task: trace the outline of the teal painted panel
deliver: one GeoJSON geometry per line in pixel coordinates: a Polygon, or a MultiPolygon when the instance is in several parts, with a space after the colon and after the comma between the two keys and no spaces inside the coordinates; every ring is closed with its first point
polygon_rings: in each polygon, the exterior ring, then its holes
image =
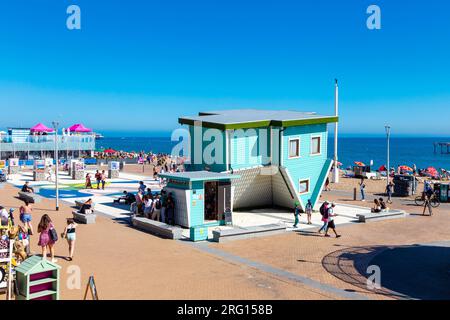
{"type": "Polygon", "coordinates": [[[195,227],[191,227],[190,230],[190,240],[193,241],[203,241],[208,239],[208,227],[204,226],[197,226],[195,227]]]}
{"type": "Polygon", "coordinates": [[[270,130],[267,128],[256,128],[254,129],[236,130],[230,135],[231,143],[231,165],[232,169],[241,169],[268,164],[268,157],[270,157],[270,130]]]}
{"type": "Polygon", "coordinates": [[[203,128],[197,129],[193,126],[189,126],[190,142],[190,150],[189,155],[192,165],[188,166],[190,171],[195,171],[206,170],[216,172],[221,172],[226,171],[226,149],[225,132],[217,129],[203,128]],[[208,134],[205,136],[206,129],[213,137],[206,141],[208,134]],[[200,137],[195,136],[198,133],[200,137]],[[197,147],[196,144],[200,144],[197,147]],[[209,160],[209,156],[211,156],[209,160]]]}
{"type": "Polygon", "coordinates": [[[314,207],[320,197],[320,194],[321,188],[328,175],[330,165],[332,161],[331,159],[327,159],[322,169],[321,174],[320,174],[316,185],[311,198],[313,206],[314,207]]]}
{"type": "Polygon", "coordinates": [[[283,133],[283,164],[288,170],[297,192],[299,191],[299,186],[300,180],[309,180],[309,192],[300,195],[302,202],[306,205],[308,198],[313,200],[318,196],[313,193],[316,191],[316,187],[320,184],[320,180],[323,169],[327,161],[327,128],[326,124],[317,124],[319,125],[314,125],[291,127],[287,127],[283,133]],[[300,156],[295,158],[289,158],[289,139],[300,139],[300,156]],[[321,154],[317,155],[311,154],[311,141],[312,137],[320,137],[321,154]]]}
{"type": "Polygon", "coordinates": [[[193,190],[190,190],[189,194],[190,196],[189,202],[190,208],[190,221],[189,225],[192,227],[198,226],[203,224],[204,222],[204,190],[202,189],[197,189],[193,190]]]}

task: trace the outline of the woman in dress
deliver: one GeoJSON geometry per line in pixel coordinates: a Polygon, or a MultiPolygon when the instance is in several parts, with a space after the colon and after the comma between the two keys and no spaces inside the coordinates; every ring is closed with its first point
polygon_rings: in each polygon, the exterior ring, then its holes
{"type": "Polygon", "coordinates": [[[90,173],[87,173],[86,175],[85,188],[88,189],[88,188],[90,189],[94,188],[92,186],[90,173]]]}
{"type": "Polygon", "coordinates": [[[50,230],[54,228],[52,221],[48,215],[44,214],[41,218],[40,222],[38,226],[38,232],[40,233],[38,245],[42,248],[42,256],[45,261],[47,257],[47,252],[50,251],[51,256],[51,260],[52,262],[56,262],[54,251],[54,245],[55,241],[51,238],[50,234],[50,230]]]}

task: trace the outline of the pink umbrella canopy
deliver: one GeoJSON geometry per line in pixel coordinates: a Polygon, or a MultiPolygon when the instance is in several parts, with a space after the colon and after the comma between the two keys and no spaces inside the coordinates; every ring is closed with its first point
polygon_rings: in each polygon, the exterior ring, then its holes
{"type": "Polygon", "coordinates": [[[36,124],[38,125],[33,126],[30,130],[32,132],[51,132],[55,131],[53,129],[48,127],[41,123],[36,124]]]}
{"type": "Polygon", "coordinates": [[[438,171],[433,167],[428,167],[426,170],[426,172],[430,174],[430,175],[434,177],[438,176],[438,171]]]}
{"type": "Polygon", "coordinates": [[[82,124],[74,124],[73,126],[69,127],[69,131],[72,132],[82,132],[80,133],[87,132],[92,132],[92,129],[88,128],[87,128],[82,124]]]}

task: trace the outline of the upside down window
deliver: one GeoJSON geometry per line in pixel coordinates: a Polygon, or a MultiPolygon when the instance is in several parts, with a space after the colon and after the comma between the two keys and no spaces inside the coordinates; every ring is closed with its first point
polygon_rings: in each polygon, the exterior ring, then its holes
{"type": "Polygon", "coordinates": [[[289,142],[289,158],[293,158],[301,156],[300,155],[300,139],[296,138],[298,139],[290,139],[289,142]]]}
{"type": "Polygon", "coordinates": [[[299,181],[299,194],[304,194],[309,193],[310,183],[309,179],[304,179],[299,181]]]}
{"type": "Polygon", "coordinates": [[[321,138],[320,136],[316,136],[311,138],[311,154],[313,155],[317,155],[321,154],[321,138]]]}

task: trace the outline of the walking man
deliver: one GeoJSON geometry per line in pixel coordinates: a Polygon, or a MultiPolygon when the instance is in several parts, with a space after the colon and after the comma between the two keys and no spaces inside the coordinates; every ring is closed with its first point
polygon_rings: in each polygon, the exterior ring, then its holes
{"type": "Polygon", "coordinates": [[[333,202],[330,207],[328,209],[328,221],[327,228],[325,233],[325,237],[330,237],[329,233],[328,235],[328,230],[331,229],[332,229],[335,234],[336,238],[342,237],[336,231],[336,229],[334,221],[334,217],[338,215],[334,213],[335,204],[333,202]]]}
{"type": "Polygon", "coordinates": [[[424,216],[427,209],[428,208],[429,217],[430,216],[432,216],[432,208],[430,198],[426,193],[425,195],[425,199],[423,211],[423,214],[424,216]]]}
{"type": "Polygon", "coordinates": [[[97,184],[97,189],[101,188],[100,187],[100,185],[102,178],[101,180],[101,175],[99,171],[100,170],[96,170],[95,177],[97,184]]]}
{"type": "Polygon", "coordinates": [[[387,198],[387,203],[392,203],[392,199],[390,198],[392,198],[394,183],[393,185],[392,180],[386,187],[386,192],[388,199],[387,198]]]}
{"type": "Polygon", "coordinates": [[[298,222],[299,224],[300,208],[300,204],[297,200],[295,203],[294,214],[294,219],[295,219],[293,227],[296,228],[297,228],[298,222]]]}

